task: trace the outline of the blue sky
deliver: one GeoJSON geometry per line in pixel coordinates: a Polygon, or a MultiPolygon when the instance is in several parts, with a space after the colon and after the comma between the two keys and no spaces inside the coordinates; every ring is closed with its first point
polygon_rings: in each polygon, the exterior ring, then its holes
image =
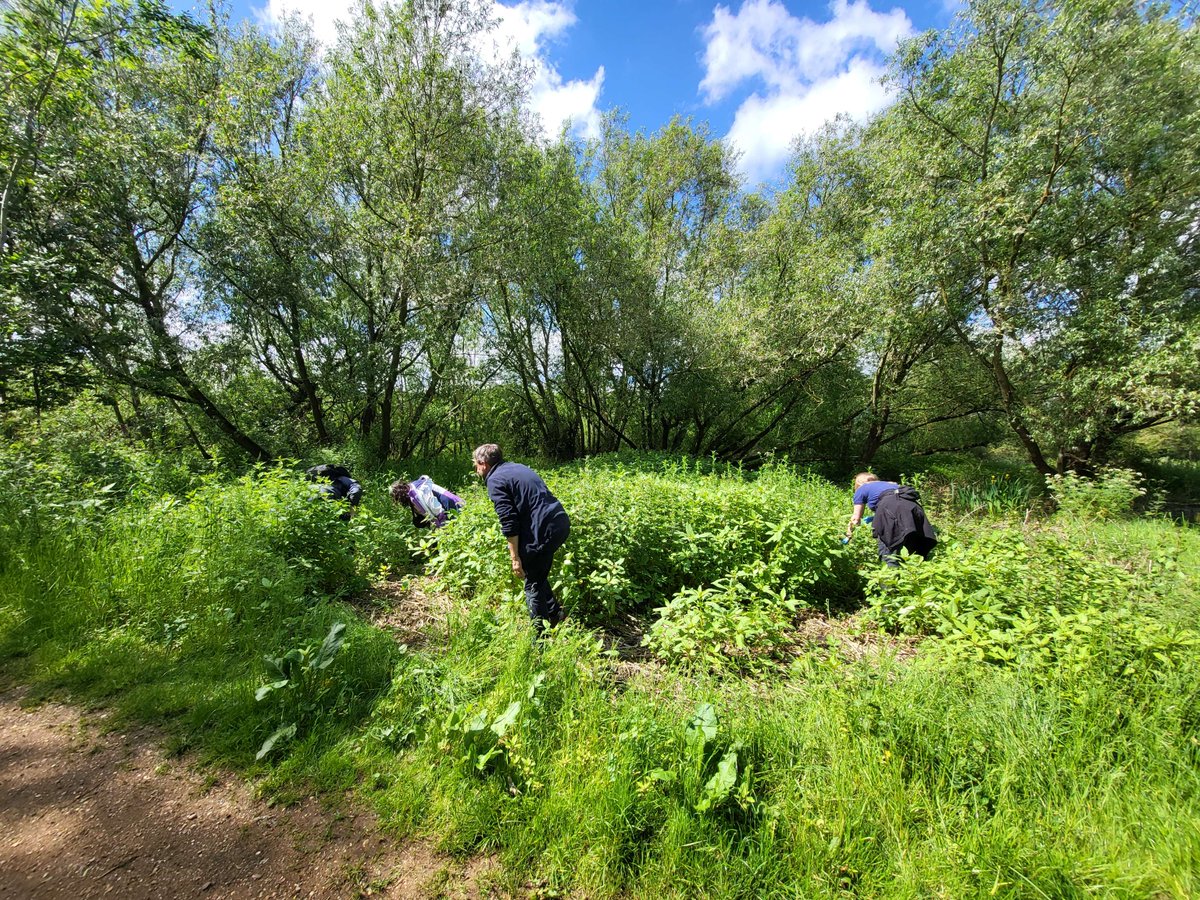
{"type": "MultiPolygon", "coordinates": [[[[832,0],[828,3],[785,0],[492,0],[499,21],[498,38],[517,45],[536,73],[529,101],[550,134],[567,118],[579,135],[594,135],[600,113],[618,106],[629,114],[631,126],[652,132],[678,114],[709,123],[713,134],[735,143],[741,154],[741,170],[751,184],[780,175],[792,140],[840,112],[861,119],[884,107],[890,99],[878,81],[886,56],[900,39],[928,28],[943,28],[952,17],[954,0],[832,0]]],[[[335,18],[346,16],[353,0],[233,0],[233,17],[252,19],[267,27],[292,11],[312,17],[318,38],[333,40],[335,18]]]]}

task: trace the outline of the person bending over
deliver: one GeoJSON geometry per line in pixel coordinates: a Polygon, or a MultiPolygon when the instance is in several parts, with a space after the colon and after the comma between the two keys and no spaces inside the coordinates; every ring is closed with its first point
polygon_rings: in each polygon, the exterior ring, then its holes
{"type": "Polygon", "coordinates": [[[392,501],[410,509],[413,525],[417,528],[438,528],[445,524],[451,515],[462,509],[464,501],[459,496],[448,490],[437,485],[426,475],[422,475],[415,481],[398,480],[392,483],[389,491],[392,501]]]}
{"type": "Polygon", "coordinates": [[[360,484],[345,467],[334,464],[321,464],[307,469],[305,473],[309,480],[318,484],[317,493],[324,498],[345,502],[349,505],[338,517],[344,521],[349,521],[355,508],[360,504],[363,492],[360,484]]]}
{"type": "Polygon", "coordinates": [[[873,511],[872,530],[877,542],[879,556],[887,565],[898,565],[898,554],[905,548],[911,554],[926,558],[937,543],[935,532],[919,502],[919,496],[914,488],[889,481],[881,481],[871,472],[858,473],[854,480],[853,511],[847,526],[846,537],[847,541],[852,537],[854,529],[862,522],[865,508],[873,511]]]}
{"type": "Polygon", "coordinates": [[[541,477],[530,468],[518,463],[505,461],[500,447],[495,444],[483,444],[473,452],[475,472],[482,478],[499,519],[502,533],[507,541],[513,572],[523,579],[528,610],[538,635],[546,625],[556,626],[565,616],[550,586],[549,575],[555,553],[569,537],[570,520],[561,503],[550,491],[541,477]]]}

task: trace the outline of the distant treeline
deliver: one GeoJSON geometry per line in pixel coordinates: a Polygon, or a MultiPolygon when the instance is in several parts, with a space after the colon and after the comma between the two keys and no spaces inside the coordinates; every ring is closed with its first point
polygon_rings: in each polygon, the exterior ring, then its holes
{"type": "Polygon", "coordinates": [[[381,7],[367,1],[327,52],[296,22],[276,34],[178,15],[160,0],[13,0],[0,12],[0,267],[0,407],[10,428],[86,392],[107,405],[129,435],[263,459],[356,441],[378,459],[463,449],[486,437],[516,452],[560,458],[630,448],[750,460],[767,453],[867,464],[883,450],[913,453],[1015,442],[1042,474],[1102,465],[1122,437],[1164,422],[1193,420],[1200,406],[1200,55],[1190,6],[1107,0],[986,0],[970,3],[947,30],[904,42],[889,67],[894,104],[865,125],[836,121],[796,144],[785,182],[768,191],[740,183],[731,149],[700,124],[676,119],[648,136],[610,114],[597,141],[537,139],[522,112],[529,76],[516,61],[492,62],[474,52],[488,6],[473,0],[411,0],[381,7]]]}

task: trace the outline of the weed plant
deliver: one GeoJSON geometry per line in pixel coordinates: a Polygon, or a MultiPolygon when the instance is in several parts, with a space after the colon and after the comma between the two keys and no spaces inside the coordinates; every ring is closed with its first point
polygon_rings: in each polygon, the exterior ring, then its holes
{"type": "Polygon", "coordinates": [[[193,730],[210,729],[212,714],[225,719],[225,730],[215,729],[215,743],[236,759],[258,746],[294,711],[253,706],[254,690],[271,675],[268,662],[323,636],[340,620],[347,633],[337,691],[309,690],[298,702],[307,723],[322,714],[347,724],[369,707],[371,694],[385,686],[395,645],[339,604],[368,584],[361,566],[370,566],[392,529],[376,527],[369,510],[345,523],[336,504],[322,501],[302,477],[286,469],[262,470],[234,479],[214,473],[200,477],[186,497],[166,495],[147,501],[145,486],[131,486],[133,502],[117,503],[103,485],[88,496],[76,485],[76,499],[63,501],[53,492],[28,490],[43,477],[38,467],[9,467],[0,501],[11,538],[0,552],[3,617],[0,621],[0,655],[20,661],[46,685],[70,688],[91,696],[112,697],[119,707],[142,718],[184,714],[193,730]]]}
{"type": "Polygon", "coordinates": [[[1135,470],[1116,467],[1100,469],[1092,479],[1072,473],[1047,477],[1047,482],[1059,511],[1066,515],[1083,517],[1088,520],[1120,518],[1131,518],[1139,501],[1147,495],[1144,477],[1135,470]]]}
{"type": "MultiPolygon", "coordinates": [[[[648,645],[664,658],[712,666],[727,662],[752,662],[758,651],[775,652],[784,642],[783,633],[798,608],[844,608],[862,597],[854,550],[845,550],[838,541],[846,515],[845,497],[825,481],[776,464],[749,476],[733,468],[716,473],[711,465],[653,457],[637,465],[627,457],[624,461],[590,461],[547,474],[548,484],[571,513],[572,534],[551,575],[566,611],[587,624],[601,626],[656,610],[659,615],[648,645]]],[[[511,589],[508,561],[495,550],[503,544],[490,504],[480,486],[468,492],[466,510],[430,544],[431,567],[456,594],[483,599],[511,589]]]]}
{"type": "Polygon", "coordinates": [[[1200,558],[1198,533],[1149,520],[1103,521],[1076,515],[1023,529],[1001,518],[954,526],[932,559],[881,570],[868,540],[839,545],[850,493],[780,465],[753,474],[671,459],[592,461],[544,473],[573,516],[573,533],[554,575],[574,618],[536,644],[482,487],[470,487],[464,514],[434,535],[416,535],[378,489],[388,477],[364,472],[368,500],[349,523],[289,468],[199,475],[181,492],[78,476],[70,496],[27,488],[45,473],[9,457],[0,487],[0,655],[10,676],[109,702],[126,716],[168,722],[176,746],[257,775],[263,790],[282,801],[312,790],[357,791],[398,834],[428,833],[452,853],[492,852],[504,862],[503,888],[515,895],[614,897],[1190,897],[1200,893],[1200,654],[1188,628],[1200,608],[1194,584],[1200,558]],[[355,613],[362,589],[384,569],[411,571],[425,560],[457,600],[448,620],[427,643],[403,647],[355,613]],[[837,641],[784,652],[789,603],[837,612],[866,586],[879,623],[925,635],[915,657],[867,654],[837,641]],[[651,645],[671,662],[616,665],[599,628],[627,616],[658,618],[651,645]],[[714,656],[730,658],[752,678],[708,662],[714,656]],[[702,648],[700,657],[673,650],[686,637],[702,648]],[[973,615],[977,642],[955,635],[973,615]],[[737,664],[767,654],[770,667],[737,664]]]}

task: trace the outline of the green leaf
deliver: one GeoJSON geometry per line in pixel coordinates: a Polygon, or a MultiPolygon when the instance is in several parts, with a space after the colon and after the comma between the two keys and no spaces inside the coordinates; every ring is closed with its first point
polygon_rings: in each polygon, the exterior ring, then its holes
{"type": "Polygon", "coordinates": [[[535,675],[532,680],[527,691],[527,698],[533,699],[539,687],[545,682],[546,674],[543,672],[535,675]]]}
{"type": "Polygon", "coordinates": [[[701,798],[695,807],[696,811],[702,813],[716,806],[726,799],[735,786],[737,779],[737,767],[738,755],[736,749],[731,749],[720,760],[716,773],[708,780],[703,789],[701,798]]]}
{"type": "Polygon", "coordinates": [[[499,737],[503,737],[507,731],[515,722],[522,708],[520,701],[513,701],[501,715],[491,725],[491,730],[499,737]]]}
{"type": "Polygon", "coordinates": [[[295,722],[279,729],[266,739],[255,756],[256,761],[260,760],[268,754],[275,747],[278,742],[288,740],[294,737],[297,731],[297,726],[295,722]]]}
{"type": "Polygon", "coordinates": [[[269,683],[258,688],[255,694],[256,701],[260,701],[272,692],[287,686],[291,681],[284,679],[269,683]]]}
{"type": "Polygon", "coordinates": [[[323,670],[330,665],[343,644],[342,634],[347,626],[343,623],[339,622],[333,625],[319,649],[313,664],[313,668],[323,670]]]}
{"type": "Polygon", "coordinates": [[[705,702],[698,705],[694,714],[686,727],[685,733],[686,739],[690,742],[698,740],[702,745],[716,737],[718,730],[718,718],[714,708],[710,703],[705,702]]]}

